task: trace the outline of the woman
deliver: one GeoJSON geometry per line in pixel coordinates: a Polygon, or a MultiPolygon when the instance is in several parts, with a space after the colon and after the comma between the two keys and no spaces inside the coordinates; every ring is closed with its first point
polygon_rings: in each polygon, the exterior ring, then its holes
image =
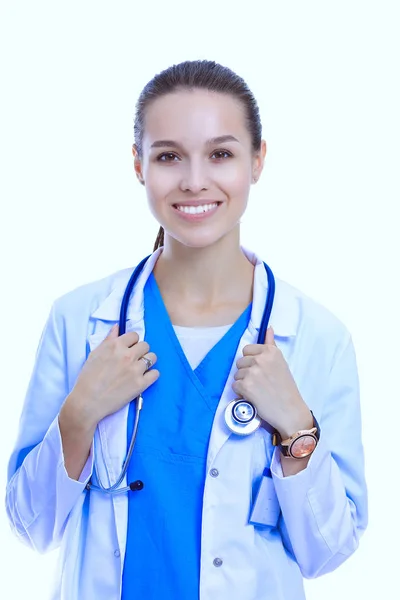
{"type": "Polygon", "coordinates": [[[368,519],[362,448],[357,371],[351,338],[343,325],[325,309],[284,282],[277,280],[270,324],[264,339],[258,340],[258,331],[272,283],[261,259],[240,246],[240,220],[246,208],[250,188],[261,176],[266,152],[257,104],[245,82],[231,71],[211,61],[184,62],[158,74],[144,89],[137,104],[133,152],[136,175],[147,193],[150,210],[162,226],[153,252],[140,274],[129,302],[125,333],[118,330],[121,301],[132,271],[126,270],[73,291],[55,302],[43,334],[22,415],[18,440],[10,462],[6,505],[12,527],[21,540],[41,553],[61,545],[60,564],[53,599],[119,598],[229,600],[299,600],[304,597],[302,581],[333,570],[354,552],[368,519]],[[262,425],[250,435],[240,435],[229,430],[229,402],[242,397],[254,405],[262,425]],[[134,450],[122,487],[132,484],[131,491],[103,492],[117,483],[135,427],[136,397],[143,392],[144,402],[134,450]]]}

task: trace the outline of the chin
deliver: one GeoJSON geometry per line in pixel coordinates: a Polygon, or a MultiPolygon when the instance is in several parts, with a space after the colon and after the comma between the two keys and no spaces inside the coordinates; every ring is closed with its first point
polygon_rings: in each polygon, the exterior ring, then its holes
{"type": "Polygon", "coordinates": [[[165,232],[178,243],[185,247],[201,249],[209,247],[219,243],[225,238],[227,238],[234,234],[234,228],[227,231],[211,232],[206,233],[194,232],[176,233],[169,231],[165,232]]]}

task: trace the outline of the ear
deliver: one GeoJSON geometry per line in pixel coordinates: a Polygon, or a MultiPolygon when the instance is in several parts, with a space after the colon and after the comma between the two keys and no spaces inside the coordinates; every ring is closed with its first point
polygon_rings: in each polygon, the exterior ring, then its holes
{"type": "Polygon", "coordinates": [[[132,148],[132,152],[134,159],[134,169],[138,180],[143,186],[145,183],[142,170],[142,162],[139,156],[139,154],[137,148],[135,144],[133,144],[132,148]]]}
{"type": "Polygon", "coordinates": [[[253,159],[252,172],[252,183],[256,183],[259,179],[261,175],[264,165],[266,155],[267,151],[267,145],[265,140],[262,140],[260,150],[256,152],[253,159]]]}

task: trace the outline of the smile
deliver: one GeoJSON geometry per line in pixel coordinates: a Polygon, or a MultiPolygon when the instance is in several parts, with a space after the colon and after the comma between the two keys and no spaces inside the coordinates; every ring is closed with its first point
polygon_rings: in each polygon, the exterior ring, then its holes
{"type": "Polygon", "coordinates": [[[175,205],[175,208],[181,212],[183,212],[187,214],[200,214],[208,212],[218,207],[218,203],[217,202],[215,203],[196,206],[191,206],[175,205]]]}

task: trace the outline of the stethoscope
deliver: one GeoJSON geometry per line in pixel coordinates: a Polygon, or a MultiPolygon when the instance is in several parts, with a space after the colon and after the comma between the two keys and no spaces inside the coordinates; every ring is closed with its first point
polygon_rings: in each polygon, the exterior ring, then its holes
{"type": "MultiPolygon", "coordinates": [[[[230,402],[226,408],[224,414],[225,422],[230,431],[240,436],[246,436],[255,432],[260,426],[262,422],[254,405],[241,397],[230,402]]],[[[103,485],[98,473],[95,459],[93,468],[98,484],[96,485],[90,481],[86,486],[86,490],[93,490],[111,494],[118,494],[130,491],[140,491],[144,486],[142,481],[138,480],[125,487],[119,488],[127,472],[132,455],[136,440],[140,415],[143,404],[143,398],[141,394],[135,400],[136,404],[135,417],[132,434],[127,454],[120,475],[115,483],[108,488],[103,485]]],[[[134,287],[147,261],[151,255],[149,255],[139,263],[133,272],[126,287],[121,304],[119,319],[119,335],[123,335],[126,331],[126,324],[129,301],[134,287]]],[[[275,293],[275,280],[271,268],[264,262],[264,266],[266,270],[268,279],[268,291],[264,310],[259,331],[257,343],[260,344],[264,343],[273,305],[275,293]]]]}

